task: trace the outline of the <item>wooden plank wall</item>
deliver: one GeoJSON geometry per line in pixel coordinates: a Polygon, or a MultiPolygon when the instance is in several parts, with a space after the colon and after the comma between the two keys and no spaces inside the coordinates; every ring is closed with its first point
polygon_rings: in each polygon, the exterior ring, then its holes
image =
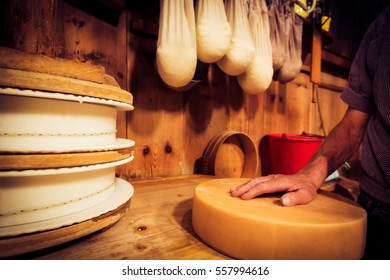
{"type": "MultiPolygon", "coordinates": [[[[145,19],[152,27],[158,25],[158,1],[152,1],[154,6],[129,7],[121,14],[117,25],[112,25],[61,0],[5,0],[1,5],[2,10],[1,45],[39,54],[102,65],[108,74],[114,76],[120,86],[133,94],[135,111],[118,113],[118,137],[135,140],[136,144],[134,161],[118,168],[118,175],[129,180],[194,173],[195,161],[199,158],[210,139],[216,134],[227,129],[248,133],[258,148],[263,135],[273,132],[299,133],[303,131],[319,134],[328,133],[342,116],[346,108],[339,98],[339,90],[320,88],[316,102],[312,102],[313,98],[312,86],[308,73],[304,71],[293,81],[287,84],[273,82],[267,91],[255,96],[244,93],[240,88],[235,78],[227,76],[219,70],[217,66],[211,65],[206,79],[187,92],[177,92],[165,86],[161,81],[155,69],[155,57],[156,37],[152,35],[138,34],[131,30],[131,19],[145,19]]],[[[346,83],[345,78],[323,73],[323,78],[327,84],[337,85],[336,89],[344,87],[346,83]]]]}

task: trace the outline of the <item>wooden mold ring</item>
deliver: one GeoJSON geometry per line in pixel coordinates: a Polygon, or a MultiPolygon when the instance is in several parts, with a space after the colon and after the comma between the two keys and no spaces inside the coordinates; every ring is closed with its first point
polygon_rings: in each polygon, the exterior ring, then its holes
{"type": "Polygon", "coordinates": [[[255,177],[257,173],[259,162],[257,151],[256,147],[251,138],[246,134],[241,132],[229,131],[224,131],[214,136],[210,141],[206,147],[202,157],[202,173],[211,175],[215,175],[215,166],[217,153],[221,146],[229,140],[235,137],[240,143],[242,147],[245,156],[244,161],[242,172],[240,177],[255,177]]]}

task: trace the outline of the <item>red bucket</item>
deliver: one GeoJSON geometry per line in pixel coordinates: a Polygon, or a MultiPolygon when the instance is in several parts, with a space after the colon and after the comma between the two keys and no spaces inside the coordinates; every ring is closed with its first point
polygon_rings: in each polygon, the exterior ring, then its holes
{"type": "Polygon", "coordinates": [[[271,169],[273,174],[294,174],[307,164],[311,158],[318,149],[324,140],[323,136],[301,133],[303,134],[268,134],[269,141],[271,169]]]}

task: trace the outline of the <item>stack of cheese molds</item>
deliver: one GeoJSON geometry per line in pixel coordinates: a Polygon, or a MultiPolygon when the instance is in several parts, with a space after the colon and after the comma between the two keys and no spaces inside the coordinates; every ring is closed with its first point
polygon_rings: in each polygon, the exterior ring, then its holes
{"type": "Polygon", "coordinates": [[[30,54],[11,49],[0,47],[0,244],[1,250],[0,257],[4,257],[33,251],[57,245],[96,231],[108,226],[119,220],[128,208],[134,191],[130,183],[116,177],[115,171],[117,166],[130,162],[133,158],[134,140],[116,138],[116,126],[117,110],[129,111],[134,109],[132,95],[128,92],[120,88],[113,77],[106,75],[103,67],[56,58],[30,54]]]}

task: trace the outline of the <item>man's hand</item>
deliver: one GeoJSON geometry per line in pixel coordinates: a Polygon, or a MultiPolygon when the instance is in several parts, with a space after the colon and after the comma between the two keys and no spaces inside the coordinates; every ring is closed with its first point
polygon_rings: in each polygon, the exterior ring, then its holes
{"type": "Polygon", "coordinates": [[[236,187],[232,188],[230,192],[232,196],[247,200],[263,194],[282,192],[286,192],[281,198],[281,204],[285,206],[291,206],[301,204],[306,204],[313,200],[317,191],[317,187],[310,177],[306,175],[297,173],[293,175],[270,175],[256,178],[236,187]]]}

